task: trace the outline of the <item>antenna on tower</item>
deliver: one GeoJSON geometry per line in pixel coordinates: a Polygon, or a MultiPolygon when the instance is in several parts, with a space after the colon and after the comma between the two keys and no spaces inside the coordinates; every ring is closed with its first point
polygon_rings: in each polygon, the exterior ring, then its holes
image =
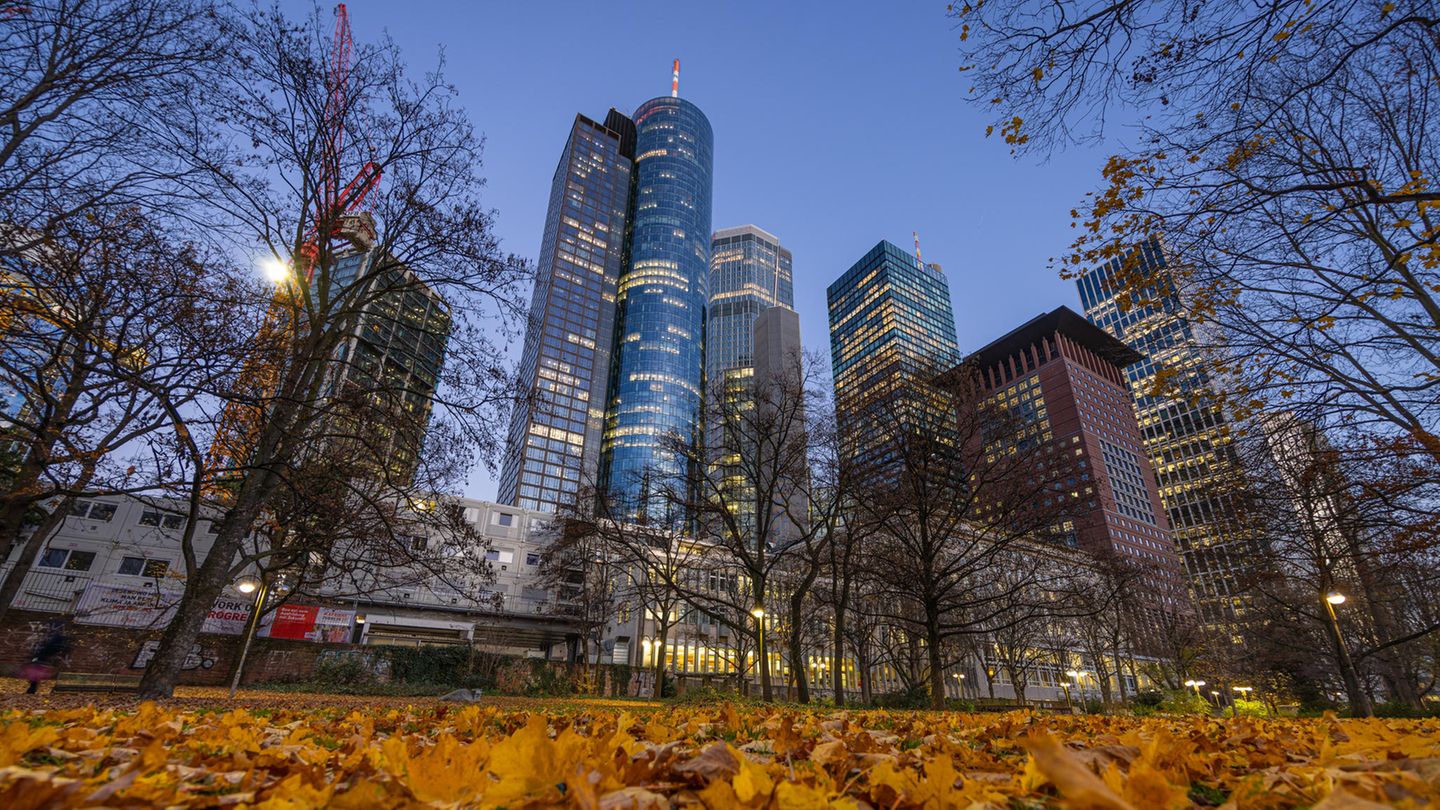
{"type": "Polygon", "coordinates": [[[918,231],[912,231],[912,235],[914,239],[915,256],[921,268],[925,267],[921,254],[920,244],[918,236],[918,231]]]}
{"type": "Polygon", "coordinates": [[[680,70],[680,61],[678,58],[673,61],[672,84],[672,97],[678,97],[678,89],[680,70]]]}

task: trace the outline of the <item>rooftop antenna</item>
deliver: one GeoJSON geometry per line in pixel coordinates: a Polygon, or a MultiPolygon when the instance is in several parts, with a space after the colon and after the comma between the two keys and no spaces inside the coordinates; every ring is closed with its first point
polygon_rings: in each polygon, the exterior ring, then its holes
{"type": "Polygon", "coordinates": [[[680,61],[678,58],[673,61],[672,84],[672,97],[678,97],[678,89],[680,70],[680,61]]]}
{"type": "Polygon", "coordinates": [[[915,256],[921,268],[925,267],[921,254],[920,244],[918,236],[918,231],[912,231],[912,235],[914,239],[915,256]]]}

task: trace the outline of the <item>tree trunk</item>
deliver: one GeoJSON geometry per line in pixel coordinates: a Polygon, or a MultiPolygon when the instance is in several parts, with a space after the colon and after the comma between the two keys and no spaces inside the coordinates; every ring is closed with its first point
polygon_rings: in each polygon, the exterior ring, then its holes
{"type": "Polygon", "coordinates": [[[831,676],[835,707],[843,707],[845,703],[843,666],[845,633],[845,618],[843,609],[837,607],[835,611],[832,639],[832,669],[831,676]]]}
{"type": "Polygon", "coordinates": [[[73,495],[64,498],[40,524],[26,542],[19,557],[0,586],[0,622],[4,619],[40,551],[51,536],[65,520],[75,499],[73,495]]]}
{"type": "MultiPolygon", "coordinates": [[[[669,623],[663,621],[657,624],[657,635],[653,665],[654,671],[654,696],[657,700],[663,697],[663,688],[666,657],[666,645],[668,641],[669,623]]],[[[668,617],[668,612],[664,615],[668,617]]]]}
{"type": "Polygon", "coordinates": [[[807,590],[797,588],[790,600],[791,617],[788,640],[791,673],[794,678],[798,702],[807,705],[810,701],[808,678],[803,658],[800,616],[807,590]]]}
{"type": "Polygon", "coordinates": [[[227,515],[210,551],[197,572],[191,572],[172,620],[163,633],[157,650],[142,676],[139,694],[142,699],[162,699],[171,697],[184,661],[195,643],[210,609],[228,583],[231,568],[262,505],[261,486],[253,485],[244,486],[236,505],[227,515]]]}
{"type": "Polygon", "coordinates": [[[856,648],[857,660],[857,669],[862,702],[866,705],[873,704],[873,687],[870,669],[870,660],[868,652],[868,645],[862,641],[856,648]]]}
{"type": "Polygon", "coordinates": [[[927,651],[927,659],[929,671],[929,684],[932,708],[942,711],[945,707],[945,702],[943,660],[938,618],[933,611],[927,609],[926,635],[927,651]]]}

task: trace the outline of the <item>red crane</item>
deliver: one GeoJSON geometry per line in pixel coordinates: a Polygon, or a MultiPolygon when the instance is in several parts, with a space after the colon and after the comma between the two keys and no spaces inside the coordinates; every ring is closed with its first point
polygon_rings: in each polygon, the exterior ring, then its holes
{"type": "MultiPolygon", "coordinates": [[[[344,238],[366,249],[374,242],[373,219],[355,215],[381,180],[382,167],[369,158],[342,189],[339,179],[344,156],[345,125],[351,102],[349,94],[353,42],[345,3],[335,6],[336,21],[330,65],[327,72],[327,96],[320,124],[320,167],[312,215],[294,263],[296,270],[303,270],[305,288],[312,284],[314,267],[324,245],[337,238],[344,238]]],[[[268,402],[276,394],[288,336],[295,334],[299,312],[291,285],[299,281],[278,284],[252,353],[247,357],[229,401],[225,405],[205,463],[209,472],[233,470],[246,462],[257,440],[268,402]]],[[[221,480],[211,483],[212,493],[224,500],[234,494],[221,480]]]]}
{"type": "MultiPolygon", "coordinates": [[[[308,283],[311,279],[314,259],[318,256],[321,241],[343,236],[348,228],[366,227],[349,216],[360,209],[368,195],[380,183],[382,167],[372,160],[367,160],[343,189],[339,185],[339,174],[344,155],[345,123],[350,104],[349,91],[353,44],[347,9],[343,2],[336,6],[336,25],[327,80],[328,92],[321,123],[321,168],[314,210],[314,218],[305,235],[301,249],[305,264],[305,276],[308,283]]],[[[368,237],[373,240],[373,232],[368,237]]]]}

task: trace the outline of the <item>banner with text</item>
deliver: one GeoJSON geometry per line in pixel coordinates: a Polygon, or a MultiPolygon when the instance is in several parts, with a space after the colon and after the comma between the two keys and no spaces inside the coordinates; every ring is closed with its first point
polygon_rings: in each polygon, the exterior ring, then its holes
{"type": "MultiPolygon", "coordinates": [[[[153,629],[165,628],[172,619],[182,592],[177,588],[140,588],[106,583],[92,582],[85,589],[76,607],[76,622],[84,624],[153,629]]],[[[245,600],[222,595],[213,605],[202,626],[202,633],[238,635],[244,632],[252,604],[245,600]]]]}
{"type": "Polygon", "coordinates": [[[271,638],[312,641],[322,643],[346,643],[350,641],[356,611],[308,605],[290,605],[286,604],[261,617],[261,625],[257,635],[271,638]]]}

